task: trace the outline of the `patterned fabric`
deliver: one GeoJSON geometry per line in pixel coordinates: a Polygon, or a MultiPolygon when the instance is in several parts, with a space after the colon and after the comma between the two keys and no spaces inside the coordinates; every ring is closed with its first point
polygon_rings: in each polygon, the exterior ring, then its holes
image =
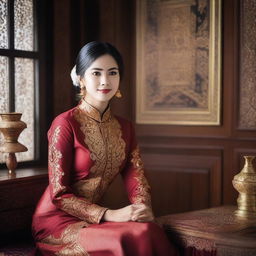
{"type": "Polygon", "coordinates": [[[120,171],[120,167],[125,158],[125,143],[122,137],[121,127],[117,119],[110,116],[109,110],[104,114],[103,119],[104,121],[99,123],[94,120],[99,121],[100,118],[92,107],[89,110],[90,115],[84,115],[84,110],[88,110],[88,106],[83,104],[82,105],[82,109],[75,112],[75,118],[81,125],[80,129],[84,135],[84,142],[90,151],[90,157],[94,162],[90,170],[90,173],[88,179],[82,180],[72,187],[82,196],[86,197],[93,202],[98,201],[114,178],[120,171]]]}
{"type": "Polygon", "coordinates": [[[78,256],[89,255],[79,243],[77,242],[79,233],[77,232],[82,228],[88,226],[86,223],[82,222],[76,222],[78,223],[71,224],[66,228],[59,238],[57,238],[51,235],[41,241],[42,243],[47,244],[51,244],[55,246],[58,245],[62,246],[56,254],[56,255],[61,256],[69,255],[78,256]]]}
{"type": "Polygon", "coordinates": [[[144,203],[150,205],[151,205],[151,197],[149,193],[150,188],[148,183],[144,175],[144,168],[140,155],[139,148],[137,147],[132,153],[132,157],[131,161],[135,170],[135,180],[137,181],[137,185],[135,189],[135,194],[132,198],[131,201],[134,203],[144,203]]]}
{"type": "Polygon", "coordinates": [[[56,148],[56,145],[58,141],[60,130],[60,126],[58,126],[54,131],[53,135],[49,136],[51,137],[51,140],[49,144],[49,151],[48,156],[49,168],[51,171],[50,176],[50,180],[53,187],[53,191],[55,195],[56,194],[60,191],[64,189],[64,188],[61,184],[61,176],[65,175],[64,174],[64,173],[60,171],[60,166],[59,162],[62,157],[62,155],[60,151],[56,148]]]}

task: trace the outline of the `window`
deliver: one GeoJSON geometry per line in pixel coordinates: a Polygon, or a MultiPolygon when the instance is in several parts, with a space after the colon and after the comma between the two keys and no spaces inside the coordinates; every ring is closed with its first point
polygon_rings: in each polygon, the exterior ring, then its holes
{"type": "MultiPolygon", "coordinates": [[[[27,123],[27,128],[20,134],[19,141],[27,147],[29,151],[16,154],[18,161],[28,161],[35,160],[36,154],[35,149],[36,137],[38,126],[38,121],[35,117],[39,107],[38,96],[38,75],[39,55],[37,46],[37,42],[35,6],[36,1],[30,0],[0,0],[0,112],[21,112],[23,121],[27,123]]],[[[0,161],[4,163],[3,154],[0,154],[0,161]]],[[[0,138],[0,143],[2,142],[2,138],[0,138]]]]}

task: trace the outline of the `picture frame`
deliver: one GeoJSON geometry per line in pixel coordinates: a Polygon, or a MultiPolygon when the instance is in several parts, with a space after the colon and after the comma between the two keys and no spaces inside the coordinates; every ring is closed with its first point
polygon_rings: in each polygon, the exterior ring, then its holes
{"type": "Polygon", "coordinates": [[[221,97],[221,0],[141,0],[136,2],[136,115],[136,123],[141,124],[193,125],[220,125],[221,97]]]}

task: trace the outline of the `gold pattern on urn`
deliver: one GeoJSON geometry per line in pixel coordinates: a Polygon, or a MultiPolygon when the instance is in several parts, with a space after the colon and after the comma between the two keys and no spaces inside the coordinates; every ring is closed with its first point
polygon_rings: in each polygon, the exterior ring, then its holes
{"type": "Polygon", "coordinates": [[[22,115],[21,113],[1,113],[0,116],[2,120],[0,120],[0,130],[2,133],[4,137],[4,142],[0,147],[0,152],[5,153],[9,153],[6,159],[6,164],[9,171],[9,176],[13,177],[17,174],[15,174],[15,170],[17,166],[17,162],[15,153],[20,152],[24,152],[28,150],[25,146],[18,142],[18,138],[21,132],[27,127],[26,123],[20,120],[22,115]]]}
{"type": "Polygon", "coordinates": [[[239,196],[237,200],[238,208],[235,213],[237,216],[247,218],[256,218],[256,173],[255,169],[253,165],[253,160],[256,156],[244,156],[245,160],[245,164],[243,168],[239,174],[235,175],[233,180],[232,182],[235,189],[239,192],[239,196]]]}

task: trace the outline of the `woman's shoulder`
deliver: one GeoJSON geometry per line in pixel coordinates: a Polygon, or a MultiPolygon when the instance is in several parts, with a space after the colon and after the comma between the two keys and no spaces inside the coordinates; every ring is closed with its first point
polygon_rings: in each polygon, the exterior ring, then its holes
{"type": "Polygon", "coordinates": [[[115,117],[118,121],[120,125],[122,130],[126,133],[126,132],[130,133],[133,132],[134,128],[133,122],[125,118],[115,115],[115,117]]]}
{"type": "Polygon", "coordinates": [[[64,124],[68,125],[73,122],[74,116],[74,112],[76,108],[75,106],[74,108],[72,108],[60,114],[55,117],[52,123],[53,124],[60,123],[58,124],[66,125],[64,124]]]}
{"type": "Polygon", "coordinates": [[[121,117],[117,115],[114,115],[114,116],[118,121],[121,125],[125,125],[132,126],[132,122],[129,120],[125,118],[121,117]]]}

